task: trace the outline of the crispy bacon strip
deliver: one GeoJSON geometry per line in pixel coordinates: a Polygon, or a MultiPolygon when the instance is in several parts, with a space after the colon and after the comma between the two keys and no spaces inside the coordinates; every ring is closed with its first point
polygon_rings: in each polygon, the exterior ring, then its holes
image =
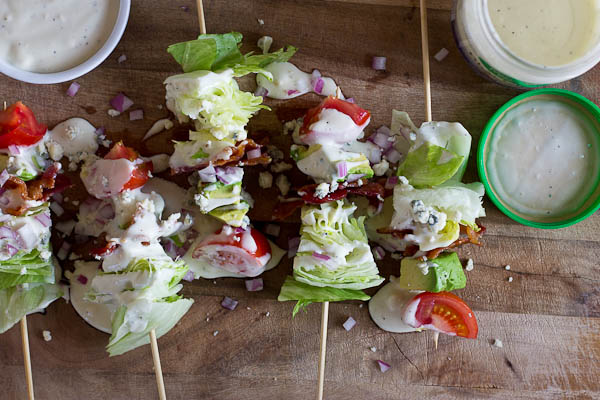
{"type": "Polygon", "coordinates": [[[90,254],[95,257],[104,257],[111,254],[113,251],[117,249],[119,245],[117,243],[113,242],[106,242],[106,244],[102,247],[96,248],[90,251],[90,254]]]}
{"type": "Polygon", "coordinates": [[[295,211],[303,206],[306,203],[302,200],[293,200],[295,201],[279,202],[273,212],[273,219],[281,221],[294,214],[295,211]]]}
{"type": "MultiPolygon", "coordinates": [[[[63,175],[57,175],[60,168],[60,163],[53,163],[40,177],[34,180],[26,182],[15,176],[10,176],[1,188],[4,190],[16,190],[23,201],[45,201],[53,194],[64,190],[71,185],[70,179],[63,175]]],[[[3,208],[3,212],[17,216],[22,215],[27,209],[23,203],[15,207],[7,207],[3,208]]]]}
{"type": "Polygon", "coordinates": [[[377,232],[383,234],[390,234],[394,237],[399,239],[403,239],[407,234],[411,234],[413,232],[411,229],[397,230],[390,227],[383,227],[385,228],[381,228],[377,229],[377,232]]]}
{"type": "Polygon", "coordinates": [[[479,226],[481,231],[477,232],[468,226],[464,226],[460,225],[461,233],[468,235],[464,237],[458,239],[454,242],[448,246],[434,249],[429,251],[426,255],[427,259],[434,259],[438,257],[443,251],[463,245],[469,243],[481,246],[480,236],[485,232],[486,228],[482,226],[479,226]]]}

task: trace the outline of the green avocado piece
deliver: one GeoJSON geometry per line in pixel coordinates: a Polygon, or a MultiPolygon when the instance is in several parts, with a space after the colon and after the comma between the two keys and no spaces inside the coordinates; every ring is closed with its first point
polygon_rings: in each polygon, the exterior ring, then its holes
{"type": "Polygon", "coordinates": [[[424,262],[419,259],[406,258],[402,259],[401,263],[399,285],[403,288],[413,290],[423,290],[429,292],[437,293],[443,291],[449,291],[464,288],[466,284],[466,278],[461,264],[456,253],[452,252],[448,252],[442,254],[435,259],[426,261],[428,267],[427,274],[423,274],[424,268],[420,268],[424,262]]]}
{"type": "Polygon", "coordinates": [[[238,204],[233,206],[227,206],[219,207],[209,212],[208,214],[213,216],[234,227],[238,227],[243,225],[245,215],[248,213],[250,207],[247,202],[243,201],[238,204]]]}

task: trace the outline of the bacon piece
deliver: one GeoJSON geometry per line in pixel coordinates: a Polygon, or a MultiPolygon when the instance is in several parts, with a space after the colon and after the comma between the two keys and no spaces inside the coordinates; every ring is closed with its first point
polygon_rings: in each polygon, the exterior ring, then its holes
{"type": "Polygon", "coordinates": [[[341,188],[329,193],[323,197],[316,196],[316,189],[319,184],[309,184],[311,185],[306,185],[297,190],[303,201],[309,204],[321,204],[326,203],[332,201],[341,200],[347,196],[348,192],[345,188],[341,188]]]}
{"type": "Polygon", "coordinates": [[[278,203],[273,212],[273,219],[281,221],[294,214],[295,211],[303,206],[306,203],[302,200],[292,200],[294,201],[280,202],[278,203]]]}
{"type": "Polygon", "coordinates": [[[385,228],[381,228],[377,229],[377,232],[381,234],[390,234],[394,237],[399,239],[403,239],[407,234],[411,234],[413,232],[411,229],[397,230],[390,227],[383,227],[385,228]]]}
{"type": "Polygon", "coordinates": [[[111,254],[112,252],[118,248],[119,244],[118,244],[114,242],[108,242],[102,247],[96,248],[90,251],[90,254],[95,257],[99,258],[100,257],[104,257],[111,254]]]}
{"type": "Polygon", "coordinates": [[[429,251],[426,255],[427,259],[434,259],[438,257],[443,251],[450,249],[469,243],[481,246],[480,236],[485,232],[486,228],[482,226],[479,226],[480,230],[481,231],[477,232],[468,226],[464,226],[460,226],[461,233],[466,234],[466,237],[459,238],[448,246],[434,249],[429,251]]]}
{"type": "Polygon", "coordinates": [[[360,186],[357,181],[346,184],[345,186],[348,192],[352,194],[368,197],[378,197],[382,199],[385,194],[385,190],[383,186],[376,182],[369,182],[360,186]]]}
{"type": "Polygon", "coordinates": [[[412,245],[407,246],[403,252],[403,256],[406,257],[411,257],[418,252],[419,248],[419,246],[414,244],[410,244],[412,245]]]}

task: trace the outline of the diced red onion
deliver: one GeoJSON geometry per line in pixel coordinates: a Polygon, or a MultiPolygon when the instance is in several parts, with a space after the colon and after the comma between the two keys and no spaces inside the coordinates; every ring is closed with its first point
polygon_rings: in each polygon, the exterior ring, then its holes
{"type": "Polygon", "coordinates": [[[212,164],[205,168],[198,171],[199,179],[203,182],[211,183],[216,182],[216,171],[212,164]]]}
{"type": "Polygon", "coordinates": [[[59,217],[64,214],[64,210],[62,206],[59,204],[55,202],[52,202],[50,206],[50,209],[59,217]]]}
{"type": "Polygon", "coordinates": [[[237,307],[238,303],[238,301],[230,298],[229,297],[225,297],[221,303],[221,306],[227,309],[232,311],[237,307]]]}
{"type": "Polygon", "coordinates": [[[324,80],[320,77],[317,78],[312,80],[312,87],[315,93],[320,94],[321,94],[324,86],[324,80]]]}
{"type": "Polygon", "coordinates": [[[279,225],[273,224],[267,224],[265,228],[265,233],[272,236],[279,236],[281,228],[279,225]]]}
{"type": "Polygon", "coordinates": [[[6,214],[0,213],[0,222],[4,222],[8,221],[13,217],[9,214],[6,214]]]}
{"type": "Polygon", "coordinates": [[[10,199],[9,197],[4,195],[4,192],[1,196],[0,194],[0,205],[2,206],[6,206],[10,203],[10,199]]]}
{"type": "Polygon", "coordinates": [[[77,93],[80,88],[80,84],[79,84],[76,82],[72,82],[67,91],[66,92],[67,95],[71,97],[74,97],[77,93]]]}
{"type": "Polygon", "coordinates": [[[261,86],[258,86],[255,91],[254,94],[256,96],[264,97],[268,95],[268,93],[269,93],[267,89],[261,86]]]}
{"type": "Polygon", "coordinates": [[[99,216],[105,220],[109,220],[114,218],[115,216],[115,212],[113,206],[110,204],[105,204],[103,207],[98,210],[98,216],[99,216]]]}
{"type": "Polygon", "coordinates": [[[71,248],[71,246],[69,243],[65,242],[64,241],[61,247],[57,253],[57,258],[62,261],[64,261],[67,257],[71,248]]]}
{"type": "Polygon", "coordinates": [[[9,256],[10,257],[12,257],[17,254],[19,250],[16,247],[9,244],[6,244],[6,249],[9,256]]]}
{"type": "Polygon", "coordinates": [[[136,109],[138,110],[134,110],[129,113],[130,119],[130,121],[141,120],[144,118],[144,114],[142,109],[136,109]]]}
{"type": "Polygon", "coordinates": [[[8,180],[10,176],[7,170],[5,168],[0,175],[0,187],[2,187],[6,182],[8,180]]]}
{"type": "Polygon", "coordinates": [[[250,150],[246,153],[247,155],[248,160],[258,158],[261,156],[261,150],[260,148],[257,148],[255,149],[250,150]]]}
{"type": "Polygon", "coordinates": [[[123,112],[130,108],[134,103],[134,102],[122,93],[120,93],[112,99],[110,101],[111,106],[118,111],[122,113],[123,112]]]}
{"type": "Polygon", "coordinates": [[[236,227],[235,226],[234,231],[236,234],[240,234],[246,232],[246,229],[245,229],[241,227],[236,227]]]}
{"type": "Polygon", "coordinates": [[[262,278],[255,278],[257,279],[245,280],[245,284],[247,291],[253,292],[256,291],[262,291],[264,287],[264,283],[262,278]]]}
{"type": "Polygon", "coordinates": [[[330,260],[331,257],[327,255],[316,252],[313,252],[312,255],[315,258],[321,260],[326,261],[330,260]]]}
{"type": "Polygon", "coordinates": [[[343,326],[346,331],[350,331],[356,324],[356,321],[351,317],[349,317],[343,324],[343,326]]]}
{"type": "Polygon", "coordinates": [[[166,239],[165,241],[164,239],[164,249],[168,256],[174,259],[177,258],[177,247],[174,242],[170,239],[166,239]]]}
{"type": "Polygon", "coordinates": [[[0,226],[0,239],[16,239],[15,232],[9,228],[5,226],[0,226]]]}
{"type": "Polygon", "coordinates": [[[379,366],[381,372],[385,372],[391,368],[390,364],[387,363],[381,360],[377,360],[377,362],[379,366]]]}
{"type": "Polygon", "coordinates": [[[63,202],[63,194],[58,192],[57,192],[52,195],[52,197],[53,199],[60,204],[64,203],[63,202]]]}
{"type": "Polygon", "coordinates": [[[390,163],[396,163],[401,159],[402,155],[394,148],[390,148],[384,155],[390,163]]]}
{"type": "Polygon", "coordinates": [[[389,136],[382,132],[377,132],[373,135],[372,135],[367,139],[376,145],[384,150],[387,150],[392,147],[393,143],[392,142],[388,140],[390,136],[389,136]]]}
{"type": "Polygon", "coordinates": [[[398,177],[396,176],[392,176],[388,178],[385,184],[385,189],[393,189],[394,187],[398,182],[398,177]]]}
{"type": "Polygon", "coordinates": [[[360,179],[366,175],[364,174],[349,174],[347,177],[347,181],[350,182],[354,182],[360,179]]]}
{"type": "Polygon", "coordinates": [[[375,56],[372,59],[372,66],[371,64],[372,69],[379,71],[382,71],[386,69],[386,65],[387,57],[375,56]]]}
{"type": "Polygon", "coordinates": [[[49,215],[45,213],[42,213],[38,214],[34,217],[39,223],[45,227],[49,227],[51,224],[51,219],[49,215]]]}
{"type": "Polygon", "coordinates": [[[215,167],[216,175],[217,179],[226,185],[237,182],[241,180],[243,176],[243,169],[238,167],[215,167]]]}
{"type": "Polygon", "coordinates": [[[373,249],[374,258],[377,260],[381,260],[383,259],[385,255],[385,251],[382,247],[378,246],[373,249]]]}
{"type": "Polygon", "coordinates": [[[294,257],[297,252],[300,242],[301,238],[299,237],[293,237],[288,240],[288,258],[290,258],[294,257]]]}
{"type": "Polygon", "coordinates": [[[101,136],[105,134],[105,127],[99,127],[95,130],[95,134],[98,136],[101,136]]]}
{"type": "Polygon", "coordinates": [[[384,125],[383,125],[378,128],[377,128],[376,132],[378,133],[382,133],[388,136],[392,136],[392,133],[390,128],[384,125]]]}
{"type": "Polygon", "coordinates": [[[122,54],[122,55],[118,57],[118,60],[117,58],[118,63],[122,63],[126,61],[127,60],[127,56],[124,54],[122,54]]]}
{"type": "Polygon", "coordinates": [[[88,281],[88,278],[85,276],[81,274],[76,277],[77,281],[83,285],[86,285],[88,281]]]}
{"type": "Polygon", "coordinates": [[[192,271],[188,271],[184,277],[182,279],[188,282],[192,282],[194,279],[194,275],[192,271]]]}
{"type": "Polygon", "coordinates": [[[55,224],[55,228],[60,232],[66,235],[70,235],[72,232],[76,224],[77,223],[73,220],[70,220],[66,221],[62,221],[55,224]]]}
{"type": "Polygon", "coordinates": [[[16,145],[9,145],[8,148],[9,154],[14,156],[15,155],[20,155],[20,148],[16,145]]]}
{"type": "Polygon", "coordinates": [[[341,178],[341,177],[345,177],[348,173],[347,167],[347,163],[344,161],[337,163],[338,176],[341,178]]]}
{"type": "Polygon", "coordinates": [[[346,102],[354,104],[355,102],[354,98],[350,97],[352,98],[349,98],[345,100],[346,102]]]}
{"type": "Polygon", "coordinates": [[[314,69],[311,74],[311,78],[316,79],[321,77],[322,75],[319,70],[315,69],[314,69]]]}
{"type": "Polygon", "coordinates": [[[290,96],[294,94],[299,93],[299,91],[295,89],[292,89],[287,91],[287,95],[290,96]]]}
{"type": "Polygon", "coordinates": [[[381,148],[372,148],[368,155],[369,162],[372,164],[377,164],[381,162],[382,152],[381,148]]]}

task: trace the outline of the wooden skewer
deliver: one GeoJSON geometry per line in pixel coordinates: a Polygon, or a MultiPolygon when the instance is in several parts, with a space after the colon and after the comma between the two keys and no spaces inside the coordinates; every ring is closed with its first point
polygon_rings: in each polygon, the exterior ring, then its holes
{"type": "Polygon", "coordinates": [[[323,400],[323,394],[325,370],[326,352],[327,338],[328,316],[329,302],[323,302],[322,305],[321,328],[320,355],[319,359],[318,374],[318,391],[317,400],[323,400]]]}
{"type": "Polygon", "coordinates": [[[203,1],[201,0],[196,0],[198,17],[200,28],[200,34],[206,34],[206,28],[204,15],[203,6],[203,1]]]}
{"type": "Polygon", "coordinates": [[[155,330],[153,329],[149,332],[151,346],[154,365],[154,368],[159,396],[159,400],[166,400],[166,394],[163,377],[161,364],[156,335],[155,330]]]}
{"type": "MultiPolygon", "coordinates": [[[[425,106],[426,121],[430,122],[432,121],[431,98],[430,71],[428,39],[428,32],[427,9],[426,0],[420,0],[420,11],[421,29],[422,51],[423,76],[424,84],[425,106]]],[[[433,338],[436,351],[438,347],[439,332],[435,331],[433,338]]]]}
{"type": "Polygon", "coordinates": [[[30,352],[29,345],[28,333],[27,320],[25,315],[21,320],[21,327],[22,345],[27,385],[28,393],[28,400],[34,400],[34,393],[32,373],[30,352]]]}

